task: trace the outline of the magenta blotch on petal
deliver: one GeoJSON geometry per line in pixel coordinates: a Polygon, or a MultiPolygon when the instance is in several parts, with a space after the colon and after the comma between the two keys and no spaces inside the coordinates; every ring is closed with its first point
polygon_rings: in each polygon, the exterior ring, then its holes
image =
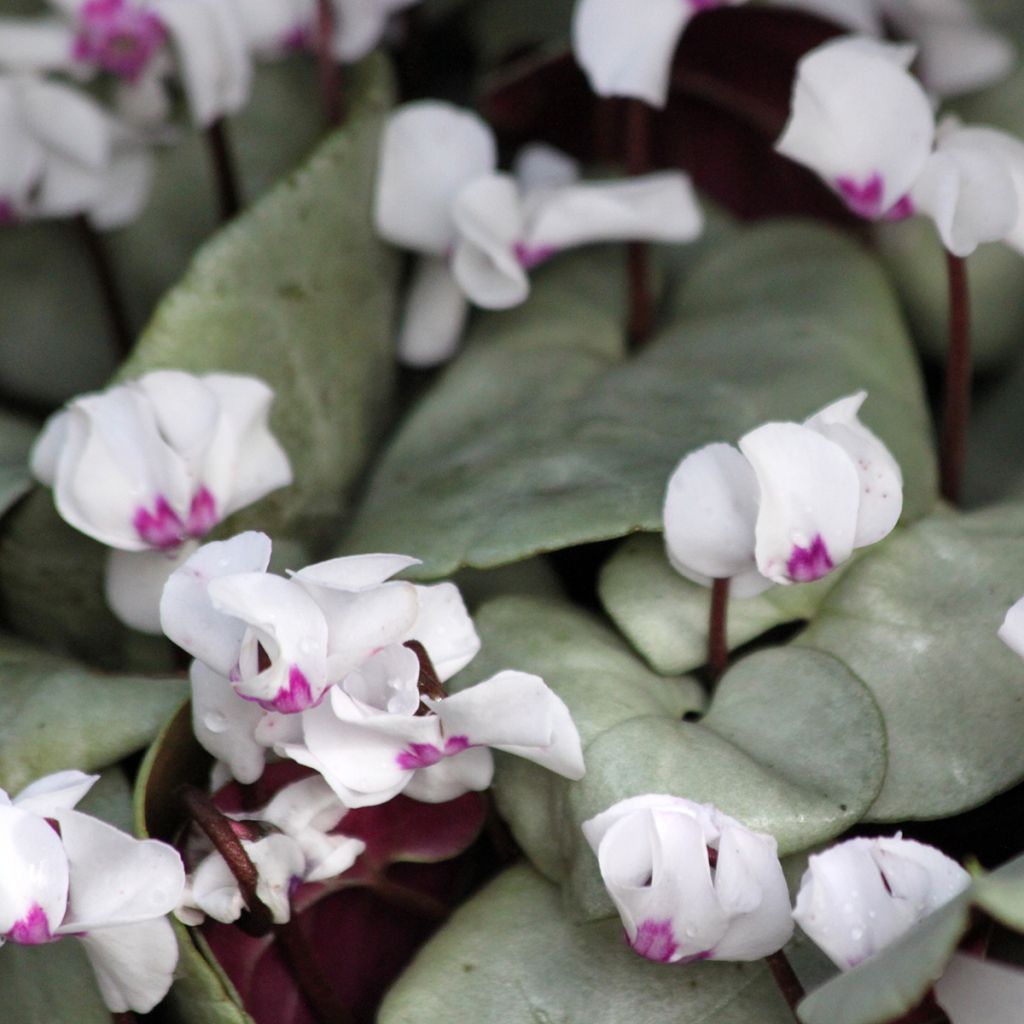
{"type": "Polygon", "coordinates": [[[32,904],[27,914],[13,925],[8,934],[8,938],[17,943],[27,945],[43,944],[53,941],[48,919],[40,904],[32,904]]]}
{"type": "Polygon", "coordinates": [[[138,507],[133,517],[133,525],[140,538],[152,547],[161,550],[168,550],[178,547],[186,535],[185,527],[180,518],[163,495],[158,495],[151,511],[143,506],[138,507]]]}
{"type": "Polygon", "coordinates": [[[882,177],[876,172],[864,181],[860,182],[850,177],[841,177],[836,180],[836,186],[849,208],[855,213],[868,219],[878,219],[884,214],[882,207],[884,191],[884,183],[882,177]]]}
{"type": "Polygon", "coordinates": [[[151,11],[142,9],[122,0],[88,0],[81,6],[79,31],[74,41],[72,54],[75,59],[94,64],[111,73],[130,81],[137,80],[153,55],[166,40],[166,32],[159,18],[151,11]]]}
{"type": "Polygon", "coordinates": [[[630,942],[627,934],[627,941],[635,952],[652,961],[663,963],[670,963],[678,948],[670,919],[657,921],[649,919],[640,923],[635,938],[630,942]]]}
{"type": "Polygon", "coordinates": [[[438,763],[444,758],[445,754],[434,745],[427,743],[411,743],[409,749],[401,751],[397,756],[396,763],[404,770],[413,771],[418,769],[430,767],[438,763]]]}
{"type": "Polygon", "coordinates": [[[313,699],[311,687],[306,677],[298,667],[294,665],[290,668],[288,686],[281,688],[273,699],[269,700],[248,697],[244,694],[239,694],[249,700],[253,700],[267,711],[274,711],[284,714],[291,714],[305,711],[316,703],[313,699]]]}
{"type": "Polygon", "coordinates": [[[217,524],[218,520],[216,502],[212,494],[205,486],[201,486],[192,499],[187,524],[187,531],[190,536],[196,538],[202,537],[217,524]]]}
{"type": "Polygon", "coordinates": [[[518,241],[514,246],[514,253],[517,261],[523,268],[529,270],[545,262],[554,256],[559,251],[553,246],[531,246],[518,241]]]}
{"type": "Polygon", "coordinates": [[[812,582],[825,576],[835,567],[823,538],[820,534],[815,536],[809,547],[805,548],[795,545],[787,564],[787,573],[794,582],[812,582]]]}
{"type": "Polygon", "coordinates": [[[451,737],[446,741],[444,751],[445,756],[454,756],[468,749],[470,745],[468,738],[466,736],[458,735],[451,737]]]}

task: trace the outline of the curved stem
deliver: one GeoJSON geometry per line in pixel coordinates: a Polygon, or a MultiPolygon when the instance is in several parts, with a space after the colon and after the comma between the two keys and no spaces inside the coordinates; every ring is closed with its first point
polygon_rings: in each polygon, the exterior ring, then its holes
{"type": "Polygon", "coordinates": [[[970,313],[968,279],[965,259],[946,252],[949,289],[949,340],[940,456],[941,494],[950,502],[959,503],[965,462],[966,435],[969,416],[972,376],[970,341],[970,313]]]}
{"type": "Polygon", "coordinates": [[[339,67],[333,56],[331,44],[337,29],[337,13],[332,0],[317,0],[316,50],[318,62],[321,94],[325,117],[329,126],[333,127],[341,124],[342,112],[339,67]]]}
{"type": "Polygon", "coordinates": [[[728,578],[713,580],[711,594],[708,637],[708,672],[712,683],[716,683],[726,669],[728,663],[727,614],[730,582],[728,578]]]}
{"type": "MultiPolygon", "coordinates": [[[[632,349],[641,348],[649,338],[653,324],[652,300],[650,286],[649,248],[646,243],[635,242],[628,245],[629,302],[628,338],[632,349]]],[[[644,174],[650,169],[650,137],[652,110],[647,104],[639,100],[629,100],[626,117],[626,160],[628,173],[632,176],[644,174]]]]}
{"type": "Polygon", "coordinates": [[[219,118],[207,128],[207,140],[217,186],[219,210],[222,223],[226,223],[235,217],[241,208],[240,192],[237,174],[229,142],[226,123],[223,118],[219,118]]]}
{"type": "MultiPolygon", "coordinates": [[[[448,695],[439,679],[429,655],[422,643],[415,640],[409,640],[402,645],[415,652],[420,664],[420,673],[418,683],[419,693],[423,696],[436,700],[443,699],[448,695]]],[[[422,711],[417,713],[427,713],[426,705],[421,705],[422,711]]]]}
{"type": "Polygon", "coordinates": [[[765,959],[775,982],[796,1020],[798,1020],[796,1009],[805,994],[803,987],[784,952],[781,948],[776,953],[769,955],[765,959]]]}

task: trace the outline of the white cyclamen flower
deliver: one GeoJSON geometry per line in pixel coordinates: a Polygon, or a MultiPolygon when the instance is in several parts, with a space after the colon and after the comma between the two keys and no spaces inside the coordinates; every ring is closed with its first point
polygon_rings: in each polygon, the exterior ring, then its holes
{"type": "Polygon", "coordinates": [[[79,939],[94,970],[103,999],[112,1012],[148,1012],[164,997],[170,986],[179,951],[170,923],[165,916],[177,905],[184,887],[184,871],[178,852],[162,842],[135,839],[113,827],[72,809],[98,778],[70,770],[42,778],[11,799],[0,790],[0,938],[23,944],[42,944],[68,935],[79,939]]]}
{"type": "Polygon", "coordinates": [[[577,0],[572,27],[573,53],[586,73],[592,87],[600,96],[621,96],[637,98],[657,107],[664,107],[668,95],[672,60],[679,40],[688,22],[701,11],[739,4],[745,0],[577,0]]]}
{"type": "Polygon", "coordinates": [[[258,378],[221,374],[198,377],[178,371],[154,371],[132,382],[76,398],[47,422],[31,453],[31,469],[38,479],[53,488],[57,510],[70,525],[113,549],[108,560],[107,597],[116,613],[131,626],[159,633],[158,604],[163,583],[200,537],[227,516],[291,481],[290,461],[266,424],[274,392],[258,378]]]}
{"type": "Polygon", "coordinates": [[[292,732],[280,719],[317,705],[329,687],[343,680],[381,648],[414,639],[425,646],[443,682],[466,665],[479,649],[479,639],[455,585],[421,586],[389,577],[418,561],[403,555],[373,554],[334,559],[304,568],[287,578],[267,573],[271,544],[264,534],[248,533],[200,547],[168,580],[161,602],[161,622],[168,636],[202,663],[192,669],[196,734],[214,755],[228,761],[237,779],[251,782],[262,771],[262,747],[284,741],[292,732]],[[251,705],[235,701],[228,687],[251,705]]]}
{"type": "Polygon", "coordinates": [[[122,226],[136,218],[148,197],[153,167],[152,158],[145,145],[90,97],[77,89],[26,74],[0,76],[0,218],[0,222],[86,214],[95,227],[104,229],[122,226]]]}
{"type": "Polygon", "coordinates": [[[1004,964],[957,952],[934,987],[936,1001],[948,1015],[951,1024],[1007,1024],[1018,1019],[1024,1002],[1024,971],[1004,964]]]}
{"type": "Polygon", "coordinates": [[[673,796],[651,794],[624,799],[583,824],[583,832],[598,858],[602,878],[621,916],[630,946],[643,957],[662,963],[684,963],[708,959],[744,961],[760,959],[781,949],[793,932],[788,891],[773,837],[752,831],[714,807],[673,796]]]}
{"type": "Polygon", "coordinates": [[[375,205],[376,230],[388,241],[421,254],[407,301],[399,348],[402,359],[415,365],[431,365],[452,356],[464,323],[468,300],[484,308],[506,308],[523,302],[529,293],[528,270],[567,248],[600,241],[637,240],[682,242],[698,237],[704,224],[688,178],[677,171],[654,174],[619,182],[578,183],[576,166],[566,157],[547,149],[528,152],[513,175],[497,173],[496,143],[489,127],[477,116],[442,102],[422,101],[404,106],[389,119],[383,135],[375,205]]]}
{"type": "Polygon", "coordinates": [[[857,414],[867,394],[861,391],[829,405],[802,423],[768,423],[741,437],[738,449],[716,442],[687,455],[670,476],[663,512],[666,546],[670,561],[683,576],[706,585],[717,578],[731,579],[734,596],[753,596],[775,583],[809,582],[822,577],[849,557],[854,549],[879,541],[893,529],[902,511],[902,476],[898,465],[882,442],[860,422],[857,414]]]}
{"type": "Polygon", "coordinates": [[[380,804],[401,793],[426,802],[445,802],[469,791],[487,789],[494,772],[489,746],[521,756],[569,778],[582,778],[584,768],[579,736],[566,705],[537,676],[508,670],[457,694],[437,700],[421,694],[419,688],[420,664],[417,655],[405,646],[390,646],[380,651],[331,690],[327,700],[302,716],[302,741],[279,744],[276,752],[317,770],[346,805],[356,807],[380,804]]]}
{"type": "Polygon", "coordinates": [[[966,888],[971,878],[960,866],[933,847],[898,837],[890,838],[854,838],[810,857],[808,869],[802,879],[793,915],[803,930],[842,970],[854,967],[891,943],[966,888]]]}

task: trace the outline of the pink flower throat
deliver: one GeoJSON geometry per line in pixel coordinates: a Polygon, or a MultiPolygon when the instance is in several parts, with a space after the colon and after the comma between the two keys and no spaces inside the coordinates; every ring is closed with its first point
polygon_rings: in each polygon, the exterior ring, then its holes
{"type": "Polygon", "coordinates": [[[164,495],[158,495],[151,510],[142,505],[137,508],[133,517],[133,525],[140,538],[153,548],[168,552],[175,551],[186,539],[203,537],[218,521],[215,498],[203,485],[194,495],[185,523],[171,506],[164,495]]]}
{"type": "Polygon", "coordinates": [[[132,4],[130,0],[86,0],[79,12],[80,18],[77,34],[72,45],[72,55],[77,60],[95,65],[113,74],[132,82],[138,79],[154,54],[163,44],[166,38],[166,31],[160,19],[152,12],[132,4]]]}

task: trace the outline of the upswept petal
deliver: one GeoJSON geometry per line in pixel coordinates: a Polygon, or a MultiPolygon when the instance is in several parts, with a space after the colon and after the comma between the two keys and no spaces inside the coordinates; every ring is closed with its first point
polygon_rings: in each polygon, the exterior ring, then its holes
{"type": "Polygon", "coordinates": [[[804,424],[841,447],[853,463],[861,484],[854,548],[858,548],[876,542],[889,534],[898,521],[902,510],[902,473],[898,464],[882,441],[860,421],[857,414],[867,396],[864,390],[830,404],[807,419],[804,424]]]}
{"type": "Polygon", "coordinates": [[[773,582],[757,572],[754,555],[759,499],[759,485],[751,465],[737,449],[725,443],[714,443],[692,452],[680,461],[669,480],[663,510],[666,548],[672,565],[687,578],[706,585],[716,578],[733,579],[732,591],[737,596],[753,596],[769,588],[773,582]]]}
{"type": "Polygon", "coordinates": [[[258,56],[273,58],[291,49],[296,38],[311,37],[316,25],[316,0],[261,0],[257,3],[245,3],[239,7],[248,48],[258,56]]]}
{"type": "Polygon", "coordinates": [[[592,87],[600,96],[624,96],[637,98],[657,107],[664,106],[668,93],[672,58],[685,25],[695,12],[696,5],[684,0],[578,0],[572,23],[572,41],[574,54],[586,73],[592,87]]]}
{"type": "Polygon", "coordinates": [[[542,143],[532,143],[524,146],[518,151],[513,162],[512,173],[522,191],[528,193],[543,189],[559,188],[574,184],[580,177],[580,167],[577,161],[555,147],[542,143]]]}
{"type": "Polygon", "coordinates": [[[861,485],[856,469],[844,449],[812,429],[793,423],[768,423],[741,437],[739,446],[754,470],[760,489],[760,504],[755,531],[755,556],[760,573],[777,583],[806,582],[820,578],[851,555],[856,536],[861,485]]]}
{"type": "Polygon", "coordinates": [[[136,140],[123,139],[115,142],[110,163],[100,182],[100,188],[95,200],[88,211],[89,221],[96,230],[107,231],[127,226],[136,220],[144,208],[150,196],[156,163],[152,150],[145,144],[136,140]]]}
{"type": "Polygon", "coordinates": [[[998,631],[999,638],[1021,657],[1024,658],[1024,596],[1007,611],[1003,622],[998,631]]]}
{"type": "Polygon", "coordinates": [[[134,1012],[147,1013],[161,1001],[170,989],[178,957],[178,946],[170,920],[162,917],[126,925],[99,930],[79,937],[95,974],[101,994],[108,1008],[114,1013],[134,1012]]]}
{"type": "Polygon", "coordinates": [[[441,720],[446,738],[461,737],[472,746],[488,746],[523,757],[571,779],[583,778],[585,770],[579,735],[566,705],[537,675],[507,670],[443,700],[424,700],[441,720]]]}
{"type": "Polygon", "coordinates": [[[218,119],[241,110],[248,99],[251,86],[252,68],[242,17],[234,0],[152,0],[151,7],[168,31],[178,62],[193,121],[200,127],[207,127],[218,119]]]}
{"type": "Polygon", "coordinates": [[[468,302],[449,267],[447,258],[425,255],[418,260],[406,295],[398,343],[398,357],[406,365],[425,368],[441,364],[453,356],[461,339],[469,308],[468,302]]]}
{"type": "Polygon", "coordinates": [[[452,207],[456,196],[471,181],[494,170],[497,160],[495,140],[488,125],[476,115],[447,103],[435,101],[419,101],[402,106],[389,118],[382,136],[374,214],[377,230],[388,241],[408,249],[441,257],[445,256],[455,241],[452,207]]]}
{"type": "Polygon", "coordinates": [[[415,587],[418,603],[418,614],[408,633],[398,641],[416,640],[423,644],[430,658],[439,680],[445,682],[470,663],[480,649],[481,642],[458,587],[449,581],[435,585],[415,587]]]}
{"type": "Polygon", "coordinates": [[[227,677],[218,674],[196,659],[192,664],[189,672],[192,698],[191,705],[193,730],[201,746],[217,759],[227,764],[233,778],[244,784],[254,783],[262,775],[265,765],[267,745],[256,741],[256,729],[264,718],[272,715],[253,702],[244,700],[235,691],[227,677]]]}
{"type": "Polygon", "coordinates": [[[524,241],[525,229],[524,209],[518,186],[511,175],[497,173],[479,177],[461,189],[452,206],[452,217],[458,233],[451,264],[454,277],[467,296],[477,305],[489,309],[509,308],[523,302],[529,292],[529,281],[516,247],[524,241]]]}
{"type": "Polygon", "coordinates": [[[328,685],[327,670],[328,625],[323,612],[304,588],[291,580],[265,573],[239,573],[210,580],[208,591],[214,610],[240,619],[248,625],[240,646],[237,681],[232,679],[237,692],[268,710],[290,713],[301,711],[317,703],[328,685]],[[269,660],[269,666],[261,669],[261,651],[269,660]]]}
{"type": "Polygon", "coordinates": [[[1024,971],[1002,963],[985,960],[962,953],[955,953],[941,978],[936,983],[934,989],[937,1003],[948,1013],[951,1024],[1005,1024],[1019,1016],[1020,1008],[1024,1003],[1024,971]]]}
{"type": "Polygon", "coordinates": [[[368,590],[378,586],[397,574],[415,565],[421,564],[421,560],[410,556],[388,553],[371,553],[335,558],[313,564],[291,574],[296,581],[318,587],[353,593],[368,590]]]}
{"type": "Polygon", "coordinates": [[[345,701],[339,696],[336,700],[348,720],[357,722],[378,712],[390,715],[414,716],[420,705],[418,682],[420,671],[419,659],[411,649],[400,645],[389,645],[370,657],[358,668],[347,675],[339,688],[352,701],[345,701]]]}
{"type": "Polygon", "coordinates": [[[77,67],[71,53],[74,35],[69,25],[61,19],[51,18],[34,18],[2,17],[0,21],[0,67],[10,73],[72,71],[77,67]]]}
{"type": "Polygon", "coordinates": [[[332,44],[332,52],[335,58],[344,63],[355,62],[370,52],[382,38],[389,19],[393,13],[419,2],[419,0],[334,0],[337,12],[335,35],[332,44]]]}
{"type": "Polygon", "coordinates": [[[0,936],[20,943],[33,944],[49,941],[64,917],[68,899],[68,861],[61,839],[50,825],[37,814],[9,805],[0,805],[0,936]]]}
{"type": "Polygon", "coordinates": [[[467,792],[479,792],[485,790],[491,785],[494,769],[493,754],[485,747],[471,747],[456,755],[447,757],[432,766],[416,770],[412,775],[403,791],[406,796],[425,803],[443,803],[455,799],[467,792]]]}
{"type": "Polygon", "coordinates": [[[110,608],[123,623],[141,632],[158,635],[162,632],[161,603],[165,588],[173,574],[182,567],[196,551],[196,542],[190,540],[174,551],[166,552],[158,550],[126,551],[111,548],[107,553],[104,583],[105,598],[110,608]]]}
{"type": "Polygon", "coordinates": [[[20,81],[22,114],[33,133],[48,149],[72,163],[95,173],[102,171],[108,165],[113,141],[113,121],[99,105],[88,96],[64,85],[38,78],[25,78],[20,81]]]}
{"type": "Polygon", "coordinates": [[[704,219],[688,176],[680,172],[667,171],[618,182],[600,182],[566,186],[525,196],[526,227],[522,241],[528,250],[557,250],[599,241],[689,242],[700,236],[703,229],[704,219]]]}
{"type": "Polygon", "coordinates": [[[268,567],[271,555],[271,540],[266,534],[248,530],[228,540],[207,543],[198,548],[167,580],[160,601],[160,618],[162,629],[171,640],[220,676],[229,677],[237,664],[241,644],[247,625],[233,614],[225,614],[215,609],[209,594],[210,583],[221,576],[243,573],[264,573],[268,567]]]}
{"type": "Polygon", "coordinates": [[[64,770],[42,777],[22,789],[13,799],[13,804],[20,809],[44,817],[51,816],[54,811],[60,809],[72,809],[88,792],[99,779],[99,775],[87,774],[77,770],[64,770]]]}
{"type": "Polygon", "coordinates": [[[790,118],[775,149],[814,171],[845,200],[854,212],[873,220],[889,214],[907,195],[920,174],[931,151],[934,134],[934,118],[929,98],[907,69],[915,49],[884,43],[856,36],[827,43],[801,58],[794,85],[790,118]]]}
{"type": "Polygon", "coordinates": [[[61,827],[61,837],[70,869],[68,911],[58,932],[74,933],[143,921],[170,913],[178,903],[184,886],[184,870],[180,856],[173,847],[155,840],[139,840],[99,820],[73,810],[57,810],[54,815],[61,827]]]}

